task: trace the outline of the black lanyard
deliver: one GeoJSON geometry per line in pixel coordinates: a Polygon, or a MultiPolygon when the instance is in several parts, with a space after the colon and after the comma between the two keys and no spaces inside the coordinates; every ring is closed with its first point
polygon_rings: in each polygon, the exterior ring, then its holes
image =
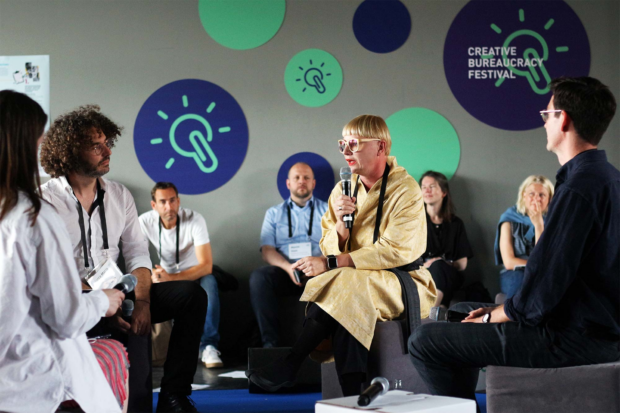
{"type": "MultiPolygon", "coordinates": [[[[99,206],[99,213],[101,222],[103,245],[104,250],[109,250],[108,242],[107,227],[104,204],[104,196],[105,192],[101,187],[99,180],[97,179],[96,183],[97,195],[97,199],[91,206],[89,213],[90,216],[96,207],[99,206]]],[[[83,250],[85,264],[85,268],[89,268],[88,252],[88,248],[86,239],[85,226],[82,206],[78,200],[77,202],[77,207],[79,219],[79,224],[81,232],[81,239],[83,250]]],[[[91,226],[89,225],[88,237],[91,237],[91,226]]]]}
{"type": "MultiPolygon", "coordinates": [[[[378,239],[379,235],[379,231],[382,218],[383,205],[384,201],[390,167],[386,164],[382,180],[377,209],[375,226],[373,238],[373,245],[378,239]]],[[[356,187],[353,196],[356,199],[359,187],[359,174],[356,181],[356,187]]],[[[352,235],[353,225],[350,230],[348,244],[348,248],[350,252],[350,246],[352,235]]],[[[355,218],[353,213],[353,223],[355,218]]]]}
{"type": "MultiPolygon", "coordinates": [[[[181,221],[180,214],[177,215],[176,230],[176,263],[177,269],[178,271],[179,261],[180,263],[179,254],[179,247],[180,231],[181,221]]],[[[161,238],[162,228],[161,217],[159,220],[159,254],[160,260],[162,259],[161,244],[161,238]]]]}
{"type": "MultiPolygon", "coordinates": [[[[314,213],[314,203],[315,202],[311,201],[311,207],[309,225],[308,234],[309,238],[312,234],[313,217],[314,213]]],[[[287,203],[288,220],[289,238],[292,238],[293,234],[291,220],[291,208],[289,204],[287,203]]]]}

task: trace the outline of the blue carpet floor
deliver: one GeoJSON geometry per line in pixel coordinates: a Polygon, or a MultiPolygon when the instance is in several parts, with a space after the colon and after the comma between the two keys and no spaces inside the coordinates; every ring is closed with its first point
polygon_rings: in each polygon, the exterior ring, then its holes
{"type": "MultiPolygon", "coordinates": [[[[192,397],[200,413],[262,413],[269,412],[308,413],[313,413],[316,401],[321,399],[321,393],[289,394],[271,394],[267,395],[259,394],[250,394],[246,388],[242,390],[214,390],[194,391],[192,397]]],[[[477,393],[476,397],[482,413],[486,413],[486,394],[477,393]]],[[[156,407],[159,393],[154,393],[153,398],[153,406],[156,407]]]]}

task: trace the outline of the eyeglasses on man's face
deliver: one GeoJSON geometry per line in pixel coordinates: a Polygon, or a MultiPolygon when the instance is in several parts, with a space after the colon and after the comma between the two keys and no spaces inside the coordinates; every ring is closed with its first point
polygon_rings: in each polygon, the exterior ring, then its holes
{"type": "Polygon", "coordinates": [[[549,114],[554,113],[560,113],[563,111],[561,110],[544,110],[539,112],[544,122],[546,123],[549,118],[549,114]]]}
{"type": "Polygon", "coordinates": [[[112,142],[109,140],[104,141],[106,142],[101,143],[97,143],[93,145],[90,149],[95,155],[99,156],[104,151],[104,147],[108,149],[108,150],[112,148],[112,142]]]}
{"type": "Polygon", "coordinates": [[[360,138],[361,139],[356,138],[352,138],[348,140],[342,139],[338,141],[338,146],[341,153],[345,152],[346,148],[348,148],[350,152],[356,152],[360,150],[363,142],[372,141],[379,141],[382,139],[360,138]]]}

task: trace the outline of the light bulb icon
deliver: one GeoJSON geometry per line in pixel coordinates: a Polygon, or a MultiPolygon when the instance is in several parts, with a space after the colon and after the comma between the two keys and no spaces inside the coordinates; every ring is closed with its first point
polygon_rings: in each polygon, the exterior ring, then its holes
{"type": "Polygon", "coordinates": [[[547,61],[549,57],[549,51],[547,43],[541,35],[534,31],[530,30],[518,30],[510,35],[504,42],[502,56],[504,60],[508,59],[506,51],[510,46],[511,42],[516,38],[523,36],[528,36],[532,37],[538,41],[542,49],[542,57],[535,48],[531,47],[524,50],[523,55],[523,59],[529,61],[535,61],[539,62],[538,67],[531,65],[525,70],[518,69],[513,66],[507,66],[514,74],[525,77],[533,91],[538,94],[545,94],[549,92],[548,84],[552,81],[545,67],[543,62],[547,61]],[[537,69],[541,70],[539,74],[537,69]]]}
{"type": "MultiPolygon", "coordinates": [[[[203,116],[193,113],[186,113],[175,119],[170,128],[168,134],[170,145],[175,152],[183,157],[192,158],[202,173],[211,173],[217,170],[219,163],[217,157],[208,143],[213,141],[214,133],[210,124],[203,116]],[[193,130],[186,136],[179,135],[177,131],[178,127],[185,121],[197,121],[203,128],[193,130]],[[193,151],[183,149],[178,142],[179,139],[187,139],[191,145],[193,151]]],[[[170,158],[165,165],[166,169],[170,169],[175,162],[175,158],[170,158]]],[[[230,132],[231,128],[227,126],[218,128],[218,133],[223,133],[230,132]]],[[[216,106],[216,102],[212,102],[205,111],[210,114],[216,106]]],[[[156,138],[151,140],[151,144],[155,145],[163,143],[163,138],[156,138]]],[[[158,114],[161,119],[168,120],[169,116],[159,109],[158,114]]],[[[189,104],[187,96],[183,94],[183,106],[187,108],[189,104]]]]}
{"type": "Polygon", "coordinates": [[[307,85],[315,88],[317,92],[321,94],[326,91],[325,86],[322,80],[324,76],[321,70],[314,68],[310,68],[305,72],[304,76],[304,80],[307,85]]]}
{"type": "MultiPolygon", "coordinates": [[[[507,64],[506,68],[516,75],[526,78],[533,92],[540,95],[548,94],[549,90],[548,86],[551,81],[551,78],[545,66],[545,62],[549,61],[549,48],[547,43],[543,37],[536,31],[527,29],[522,29],[514,32],[507,37],[503,43],[501,56],[504,62],[512,62],[515,60],[508,56],[508,52],[511,48],[511,44],[515,39],[525,37],[533,38],[539,49],[533,47],[529,47],[524,50],[520,61],[529,63],[518,68],[513,64],[507,64]]],[[[554,25],[554,19],[549,19],[543,29],[548,30],[554,25]]],[[[525,13],[523,9],[519,9],[519,19],[522,24],[525,20],[525,13]]],[[[570,49],[566,46],[560,46],[555,49],[558,53],[566,52],[570,49]]],[[[496,24],[491,24],[491,28],[497,33],[501,35],[502,31],[496,24]]],[[[496,83],[497,88],[502,84],[505,78],[500,78],[496,83]]]]}
{"type": "MultiPolygon", "coordinates": [[[[303,69],[305,68],[299,65],[299,69],[304,72],[303,79],[306,85],[313,88],[320,94],[326,93],[326,88],[323,81],[324,77],[331,76],[331,73],[326,73],[324,74],[322,69],[326,63],[321,63],[319,67],[313,67],[313,61],[309,60],[310,67],[307,69],[303,69]]],[[[297,78],[296,81],[301,83],[302,79],[301,78],[297,78]]],[[[307,90],[307,86],[303,88],[302,92],[305,92],[307,90]]]]}

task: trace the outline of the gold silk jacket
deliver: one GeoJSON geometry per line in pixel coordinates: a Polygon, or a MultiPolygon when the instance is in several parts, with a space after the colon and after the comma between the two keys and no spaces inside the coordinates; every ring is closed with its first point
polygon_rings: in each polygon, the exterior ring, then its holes
{"type": "MultiPolygon", "coordinates": [[[[356,267],[340,268],[326,272],[309,280],[300,301],[314,302],[335,319],[369,350],[373,338],[376,322],[391,320],[398,317],[404,310],[400,283],[395,275],[389,269],[411,263],[420,257],[426,249],[427,229],[424,205],[419,185],[404,168],[397,165],[395,157],[387,157],[390,167],[378,240],[373,244],[376,215],[382,179],[378,180],[367,192],[360,179],[350,246],[341,251],[338,244],[334,201],[342,192],[341,183],[337,184],[330,195],[328,210],[322,218],[322,236],[320,246],[324,256],[349,253],[356,267]]],[[[430,273],[424,266],[410,274],[417,286],[420,297],[421,317],[426,319],[436,298],[436,288],[430,273]]],[[[352,192],[354,192],[357,175],[352,175],[352,192]]]]}

